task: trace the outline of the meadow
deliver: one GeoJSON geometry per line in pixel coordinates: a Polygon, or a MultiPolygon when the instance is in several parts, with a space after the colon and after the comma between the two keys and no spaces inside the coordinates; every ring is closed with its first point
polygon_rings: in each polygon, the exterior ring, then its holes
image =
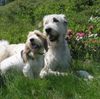
{"type": "MultiPolygon", "coordinates": [[[[3,78],[4,78],[4,84],[1,83],[1,77],[0,80],[0,99],[100,99],[100,36],[96,37],[89,38],[85,38],[82,40],[76,43],[75,40],[75,36],[70,40],[69,46],[72,52],[73,62],[72,62],[70,70],[68,72],[68,76],[62,77],[64,76],[50,76],[43,79],[38,78],[36,79],[29,79],[24,77],[23,74],[17,71],[12,70],[6,74],[3,78]],[[85,70],[89,72],[90,74],[94,76],[94,79],[90,80],[86,80],[83,78],[76,75],[76,70],[85,70]],[[82,46],[84,45],[85,47],[82,46]]],[[[28,32],[33,30],[36,29],[43,30],[42,21],[43,17],[48,14],[59,13],[61,13],[65,14],[68,20],[68,29],[69,29],[73,30],[74,36],[78,32],[82,31],[86,33],[88,33],[88,29],[89,25],[93,25],[94,29],[93,27],[92,33],[95,34],[100,34],[100,2],[99,0],[95,0],[92,4],[86,2],[90,0],[35,0],[9,0],[10,2],[4,6],[0,6],[0,39],[4,39],[9,41],[11,43],[16,43],[25,42],[28,32]],[[90,21],[89,20],[91,16],[97,17],[97,19],[94,18],[94,20],[90,21]]]]}

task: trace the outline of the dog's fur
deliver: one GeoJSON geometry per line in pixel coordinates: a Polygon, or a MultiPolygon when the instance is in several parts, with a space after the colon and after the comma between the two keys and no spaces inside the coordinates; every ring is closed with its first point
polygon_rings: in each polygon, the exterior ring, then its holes
{"type": "Polygon", "coordinates": [[[42,68],[43,68],[44,62],[44,48],[47,52],[47,44],[45,36],[41,33],[39,31],[35,30],[35,31],[29,33],[26,43],[27,44],[23,44],[24,48],[24,49],[13,55],[7,58],[0,63],[0,69],[2,74],[4,73],[11,68],[17,68],[23,72],[26,77],[29,76],[27,77],[33,78],[35,76],[39,76],[39,74],[42,68]]]}
{"type": "Polygon", "coordinates": [[[24,49],[25,45],[24,43],[16,44],[9,44],[9,42],[5,40],[1,40],[0,43],[0,62],[9,57],[19,52],[23,49],[24,49]]]}
{"type": "Polygon", "coordinates": [[[8,57],[7,51],[7,47],[9,44],[9,42],[4,40],[1,40],[0,43],[0,62],[6,58],[8,57]]]}
{"type": "Polygon", "coordinates": [[[61,75],[67,75],[67,73],[64,73],[70,65],[71,59],[70,51],[68,47],[67,42],[65,40],[65,35],[67,31],[67,20],[65,19],[65,15],[61,14],[54,14],[52,15],[48,15],[44,17],[43,22],[44,28],[44,32],[47,37],[48,46],[48,50],[45,55],[45,65],[40,74],[41,79],[42,78],[46,76],[47,75],[51,74],[58,75],[56,74],[61,75]]]}

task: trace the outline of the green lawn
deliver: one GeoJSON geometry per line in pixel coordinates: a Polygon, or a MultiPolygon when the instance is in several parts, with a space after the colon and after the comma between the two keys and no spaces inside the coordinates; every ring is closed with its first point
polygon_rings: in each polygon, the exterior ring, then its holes
{"type": "Polygon", "coordinates": [[[77,67],[78,64],[79,68],[86,68],[94,77],[94,79],[92,80],[84,80],[84,79],[77,76],[71,71],[68,76],[64,77],[60,76],[58,77],[50,76],[44,79],[29,79],[24,77],[21,73],[17,72],[11,72],[7,74],[6,75],[5,85],[6,87],[1,88],[0,91],[0,99],[99,99],[100,97],[100,64],[94,62],[89,64],[81,61],[82,62],[78,61],[77,65],[75,64],[73,65],[77,67]]]}

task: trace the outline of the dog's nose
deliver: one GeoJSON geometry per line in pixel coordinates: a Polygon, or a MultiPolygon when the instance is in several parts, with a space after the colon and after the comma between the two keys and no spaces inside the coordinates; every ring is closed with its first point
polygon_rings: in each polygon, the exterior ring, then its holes
{"type": "Polygon", "coordinates": [[[45,30],[47,34],[51,34],[50,33],[52,29],[50,28],[46,28],[45,30]]]}
{"type": "Polygon", "coordinates": [[[34,40],[34,38],[32,38],[31,37],[30,42],[33,42],[34,40]]]}

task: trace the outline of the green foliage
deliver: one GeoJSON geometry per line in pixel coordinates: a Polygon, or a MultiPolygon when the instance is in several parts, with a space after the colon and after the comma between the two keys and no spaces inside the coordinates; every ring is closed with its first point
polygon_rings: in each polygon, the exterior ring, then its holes
{"type": "Polygon", "coordinates": [[[75,3],[74,4],[76,10],[79,11],[86,9],[88,6],[93,6],[93,5],[95,1],[93,0],[74,0],[75,3]]]}
{"type": "Polygon", "coordinates": [[[71,42],[69,43],[73,58],[75,59],[84,60],[88,59],[92,60],[99,61],[100,57],[99,55],[100,53],[100,49],[99,51],[100,45],[100,37],[84,37],[84,38],[79,40],[78,42],[76,39],[76,38],[71,39],[71,42]]]}

